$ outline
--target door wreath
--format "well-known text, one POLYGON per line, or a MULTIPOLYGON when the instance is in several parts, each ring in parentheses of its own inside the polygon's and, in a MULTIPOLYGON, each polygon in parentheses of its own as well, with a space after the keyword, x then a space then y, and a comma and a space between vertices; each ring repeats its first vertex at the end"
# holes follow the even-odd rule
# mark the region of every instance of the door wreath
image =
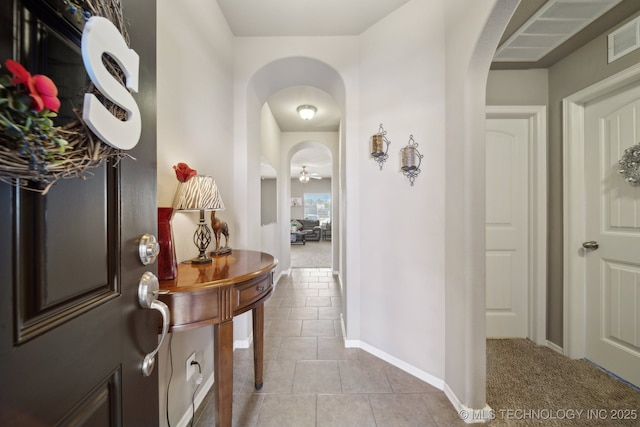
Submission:
MULTIPOLYGON (((0 181, 45 195, 60 178, 86 178, 91 176, 89 169, 97 167, 108 161, 115 166, 122 158, 130 157, 126 151, 104 143, 89 129, 78 109, 74 109, 75 119, 61 126, 53 126, 53 120, 60 105, 55 84, 49 77, 38 74, 32 75, 20 63, 8 58, 4 63, 5 72, 0 78, 0 181)), ((102 16, 112 22, 120 32, 128 45, 129 41, 124 22, 120 0, 87 0, 75 2, 64 0, 57 3, 57 13, 79 29, 92 16, 102 16)), ((89 83, 84 92, 96 95, 113 116, 121 120, 126 119, 126 112, 103 96, 93 83, 89 83)), ((125 75, 112 58, 106 57, 105 64, 114 77, 125 87, 125 75)))
POLYGON ((629 184, 636 186, 640 185, 640 143, 626 149, 622 157, 619 161, 619 172, 629 184))

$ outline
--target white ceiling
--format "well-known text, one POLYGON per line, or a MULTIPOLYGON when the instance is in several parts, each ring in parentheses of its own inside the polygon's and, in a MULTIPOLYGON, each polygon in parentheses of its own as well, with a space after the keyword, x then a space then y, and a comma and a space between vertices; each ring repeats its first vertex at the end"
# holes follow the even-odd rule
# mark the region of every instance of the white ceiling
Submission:
POLYGON ((375 23, 410 0, 323 0, 319 1, 305 0, 217 0, 220 7, 232 31, 235 36, 254 36, 258 37, 275 36, 337 36, 358 35, 375 23))
MULTIPOLYGON (((282 132, 337 132, 340 124, 341 112, 334 98, 324 91, 310 86, 292 86, 276 93, 267 99, 267 103, 279 127, 282 132), (296 113, 299 105, 314 105, 317 109, 315 116, 309 120, 304 120, 296 113)), ((291 161, 291 169, 290 173, 292 177, 298 177, 303 165, 307 167, 307 171, 326 178, 331 177, 332 173, 332 162, 329 150, 320 148, 305 148, 294 155, 291 161)), ((268 176, 264 170, 262 177, 268 176)))
MULTIPOLYGON (((220 7, 234 35, 240 37, 249 36, 258 37, 281 36, 356 36, 410 0, 324 0, 320 1, 300 0, 217 0, 220 7)), ((340 122, 341 112, 335 100, 325 92, 309 86, 295 86, 283 90, 272 95, 267 101, 272 113, 282 132, 337 132, 340 122), (316 116, 308 121, 301 120, 295 109, 302 104, 310 104, 317 108, 316 116)), ((298 177, 303 165, 307 166, 307 171, 311 174, 315 173, 323 177, 330 177, 332 172, 330 152, 318 149, 308 148, 295 153, 291 163, 291 177, 298 177)), ((263 176, 269 176, 269 167, 263 167, 263 176)))
MULTIPOLYGON (((320 1, 302 0, 217 0, 233 34, 238 37, 301 36, 353 36, 359 34, 410 0, 324 0, 320 1)), ((273 94, 267 102, 282 132, 309 132, 338 131, 341 113, 334 99, 326 93, 313 87, 295 86, 273 94), (305 122, 296 115, 296 107, 310 103, 318 108, 317 117, 305 122)), ((564 23, 557 25, 557 33, 566 33, 568 39, 572 34, 568 29, 582 28, 596 18, 603 9, 605 11, 622 0, 523 0, 519 7, 525 14, 523 20, 513 19, 520 26, 504 46, 525 47, 519 51, 520 64, 525 61, 522 56, 528 42, 538 44, 541 39, 521 38, 533 23, 525 20, 531 15, 543 19, 550 17, 565 19, 564 23)), ((294 156, 291 167, 291 177, 298 177, 302 165, 306 165, 310 173, 316 172, 323 176, 331 176, 330 159, 327 165, 326 154, 307 149, 294 156)), ((547 53, 557 46, 549 45, 543 49, 547 53)), ((640 0, 626 0, 622 3, 636 2, 640 0)), ((535 55, 540 56, 540 50, 536 50, 535 55)))
POLYGON ((306 86, 292 86, 276 93, 269 97, 267 102, 276 121, 281 131, 286 132, 334 132, 338 131, 341 115, 340 109, 332 96, 325 92, 314 87, 306 86), (305 120, 301 119, 297 112, 297 108, 301 105, 311 105, 316 107, 317 111, 314 117, 310 120, 305 120))

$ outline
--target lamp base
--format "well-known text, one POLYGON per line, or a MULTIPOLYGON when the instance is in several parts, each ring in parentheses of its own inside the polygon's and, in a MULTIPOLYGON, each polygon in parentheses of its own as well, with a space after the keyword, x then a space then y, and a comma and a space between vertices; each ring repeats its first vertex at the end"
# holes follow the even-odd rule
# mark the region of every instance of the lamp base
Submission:
POLYGON ((194 234, 193 239, 194 244, 198 248, 199 252, 198 257, 191 260, 191 264, 203 264, 212 262, 211 258, 207 256, 206 250, 210 243, 212 239, 212 235, 211 231, 207 225, 204 218, 204 211, 202 208, 200 211, 200 216, 198 226, 194 234))
POLYGON ((203 256, 205 257, 198 256, 198 257, 191 260, 190 261, 191 264, 201 264, 212 263, 212 259, 209 257, 205 255, 203 256))

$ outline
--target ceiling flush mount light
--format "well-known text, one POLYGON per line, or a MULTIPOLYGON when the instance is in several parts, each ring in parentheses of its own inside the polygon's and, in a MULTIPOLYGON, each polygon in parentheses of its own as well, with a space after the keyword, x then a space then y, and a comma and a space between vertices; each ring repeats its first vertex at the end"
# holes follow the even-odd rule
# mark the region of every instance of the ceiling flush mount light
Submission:
POLYGON ((383 129, 383 125, 381 123, 379 127, 378 133, 372 135, 370 139, 371 147, 371 153, 375 161, 378 162, 380 170, 382 170, 384 162, 388 159, 388 149, 390 142, 386 137, 387 132, 383 129))
POLYGON ((302 169, 301 173, 300 171, 299 181, 304 184, 308 183, 310 179, 309 173, 306 170, 306 166, 303 166, 302 169))
POLYGON ((317 111, 317 108, 311 105, 302 105, 297 108, 297 111, 300 117, 304 120, 308 120, 312 119, 317 111))
POLYGON ((417 150, 418 144, 414 140, 412 135, 410 135, 408 144, 403 148, 401 150, 401 168, 403 172, 409 179, 411 186, 413 186, 415 178, 421 173, 420 166, 423 155, 417 150))

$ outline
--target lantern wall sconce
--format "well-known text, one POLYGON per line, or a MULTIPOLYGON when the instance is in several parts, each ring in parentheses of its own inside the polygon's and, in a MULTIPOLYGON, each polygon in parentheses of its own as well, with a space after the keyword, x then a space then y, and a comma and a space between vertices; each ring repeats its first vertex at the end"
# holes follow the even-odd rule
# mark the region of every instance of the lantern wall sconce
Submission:
POLYGON ((384 162, 388 159, 388 150, 390 142, 386 137, 387 132, 383 129, 383 125, 381 123, 379 129, 377 133, 371 136, 370 140, 371 146, 371 153, 375 161, 378 162, 380 170, 382 170, 384 162))
POLYGON ((412 135, 410 135, 408 144, 403 148, 401 150, 401 168, 404 175, 408 177, 412 187, 414 184, 414 180, 421 173, 420 167, 423 156, 417 149, 418 145, 414 140, 412 135))

